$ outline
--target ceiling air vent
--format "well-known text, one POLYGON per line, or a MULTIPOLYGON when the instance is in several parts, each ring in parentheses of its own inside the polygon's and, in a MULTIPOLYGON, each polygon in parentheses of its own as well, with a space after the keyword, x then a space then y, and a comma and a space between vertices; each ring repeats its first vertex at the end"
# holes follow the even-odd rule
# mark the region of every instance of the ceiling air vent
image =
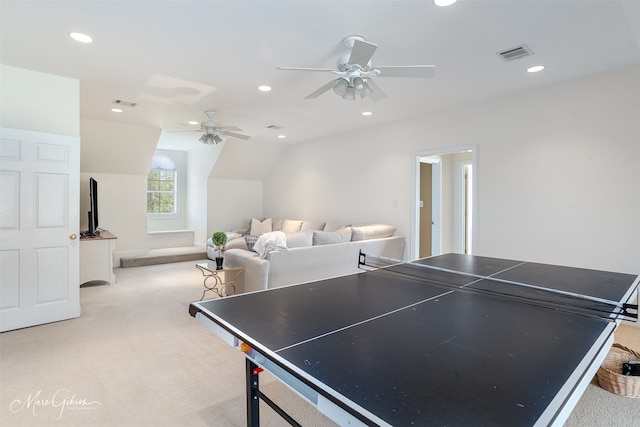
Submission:
POLYGON ((133 102, 126 101, 118 99, 114 99, 112 102, 112 104, 128 107, 135 107, 137 104, 133 102))
POLYGON ((282 126, 274 125, 269 125, 267 126, 266 127, 266 128, 274 130, 280 130, 284 128, 282 126))
POLYGON ((517 47, 500 52, 496 53, 505 61, 510 61, 522 58, 534 54, 526 45, 522 45, 517 47))

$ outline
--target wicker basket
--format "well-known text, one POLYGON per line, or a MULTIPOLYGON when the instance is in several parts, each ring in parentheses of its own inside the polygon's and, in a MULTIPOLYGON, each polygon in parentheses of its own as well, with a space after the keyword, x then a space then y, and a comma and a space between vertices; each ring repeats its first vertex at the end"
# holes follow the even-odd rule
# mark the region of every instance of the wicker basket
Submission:
POLYGON ((624 397, 640 398, 640 376, 628 376, 622 375, 622 364, 633 360, 640 361, 640 354, 628 348, 616 343, 614 343, 612 348, 606 357, 602 365, 598 370, 597 375, 600 386, 606 390, 624 397))

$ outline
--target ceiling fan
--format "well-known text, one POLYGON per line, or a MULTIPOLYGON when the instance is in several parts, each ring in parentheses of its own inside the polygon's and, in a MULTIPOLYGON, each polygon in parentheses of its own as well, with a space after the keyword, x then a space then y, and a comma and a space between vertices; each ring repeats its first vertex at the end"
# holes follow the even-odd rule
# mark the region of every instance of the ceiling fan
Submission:
POLYGON ((352 35, 343 39, 343 44, 351 50, 338 58, 336 69, 320 68, 286 67, 278 67, 279 70, 304 71, 316 71, 329 72, 341 76, 337 79, 331 81, 304 98, 307 99, 315 98, 331 89, 338 95, 345 99, 355 100, 357 94, 363 99, 366 95, 374 101, 378 101, 388 96, 373 82, 372 77, 400 77, 429 78, 435 76, 435 65, 382 66, 372 67, 371 59, 378 46, 366 41, 362 36, 352 35))
POLYGON ((176 131, 179 132, 205 132, 199 139, 199 141, 205 144, 216 144, 223 141, 221 135, 247 140, 251 137, 249 136, 230 131, 243 131, 236 126, 220 126, 215 122, 213 120, 213 116, 217 113, 214 111, 208 110, 204 112, 208 119, 200 123, 200 129, 196 130, 192 130, 176 131))

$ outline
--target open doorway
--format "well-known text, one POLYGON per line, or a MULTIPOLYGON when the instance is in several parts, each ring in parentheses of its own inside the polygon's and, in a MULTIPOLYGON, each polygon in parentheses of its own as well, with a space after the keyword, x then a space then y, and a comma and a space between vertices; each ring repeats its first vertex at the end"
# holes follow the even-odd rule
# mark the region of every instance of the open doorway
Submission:
POLYGON ((411 259, 422 258, 451 252, 473 254, 476 193, 476 148, 472 146, 453 149, 449 151, 435 151, 416 154, 415 158, 413 226, 410 255, 411 259))

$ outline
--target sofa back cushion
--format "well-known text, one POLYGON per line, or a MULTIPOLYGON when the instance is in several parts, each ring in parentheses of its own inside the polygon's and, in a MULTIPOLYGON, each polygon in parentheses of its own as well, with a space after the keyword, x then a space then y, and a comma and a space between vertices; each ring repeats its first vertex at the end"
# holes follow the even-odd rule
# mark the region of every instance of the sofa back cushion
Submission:
POLYGON ((330 232, 324 231, 319 231, 317 230, 313 231, 313 244, 318 245, 342 243, 351 241, 352 237, 352 231, 350 227, 346 227, 335 231, 330 232))
POLYGON ((272 218, 272 231, 282 231, 282 227, 283 225, 284 219, 280 219, 272 218))
POLYGON ((309 246, 313 245, 313 233, 310 229, 305 231, 301 231, 296 233, 286 234, 286 243, 288 248, 293 248, 309 246))
POLYGON ((256 218, 252 218, 251 222, 251 226, 249 231, 249 235, 260 236, 268 232, 272 231, 272 218, 267 218, 262 221, 256 218))
POLYGON ((324 226, 322 230, 322 231, 333 232, 331 231, 336 231, 344 227, 348 227, 348 225, 345 225, 331 222, 327 222, 324 226))
POLYGON ((303 222, 302 220, 295 220, 285 219, 283 222, 282 226, 282 230, 285 234, 289 234, 296 233, 300 231, 301 231, 301 227, 303 222))
POLYGON ((373 239, 391 237, 396 232, 396 227, 390 225, 382 224, 371 224, 373 225, 352 226, 352 235, 351 240, 356 241, 373 239))
POLYGON ((301 231, 312 230, 323 230, 325 226, 325 222, 313 221, 303 221, 301 228, 301 231))

